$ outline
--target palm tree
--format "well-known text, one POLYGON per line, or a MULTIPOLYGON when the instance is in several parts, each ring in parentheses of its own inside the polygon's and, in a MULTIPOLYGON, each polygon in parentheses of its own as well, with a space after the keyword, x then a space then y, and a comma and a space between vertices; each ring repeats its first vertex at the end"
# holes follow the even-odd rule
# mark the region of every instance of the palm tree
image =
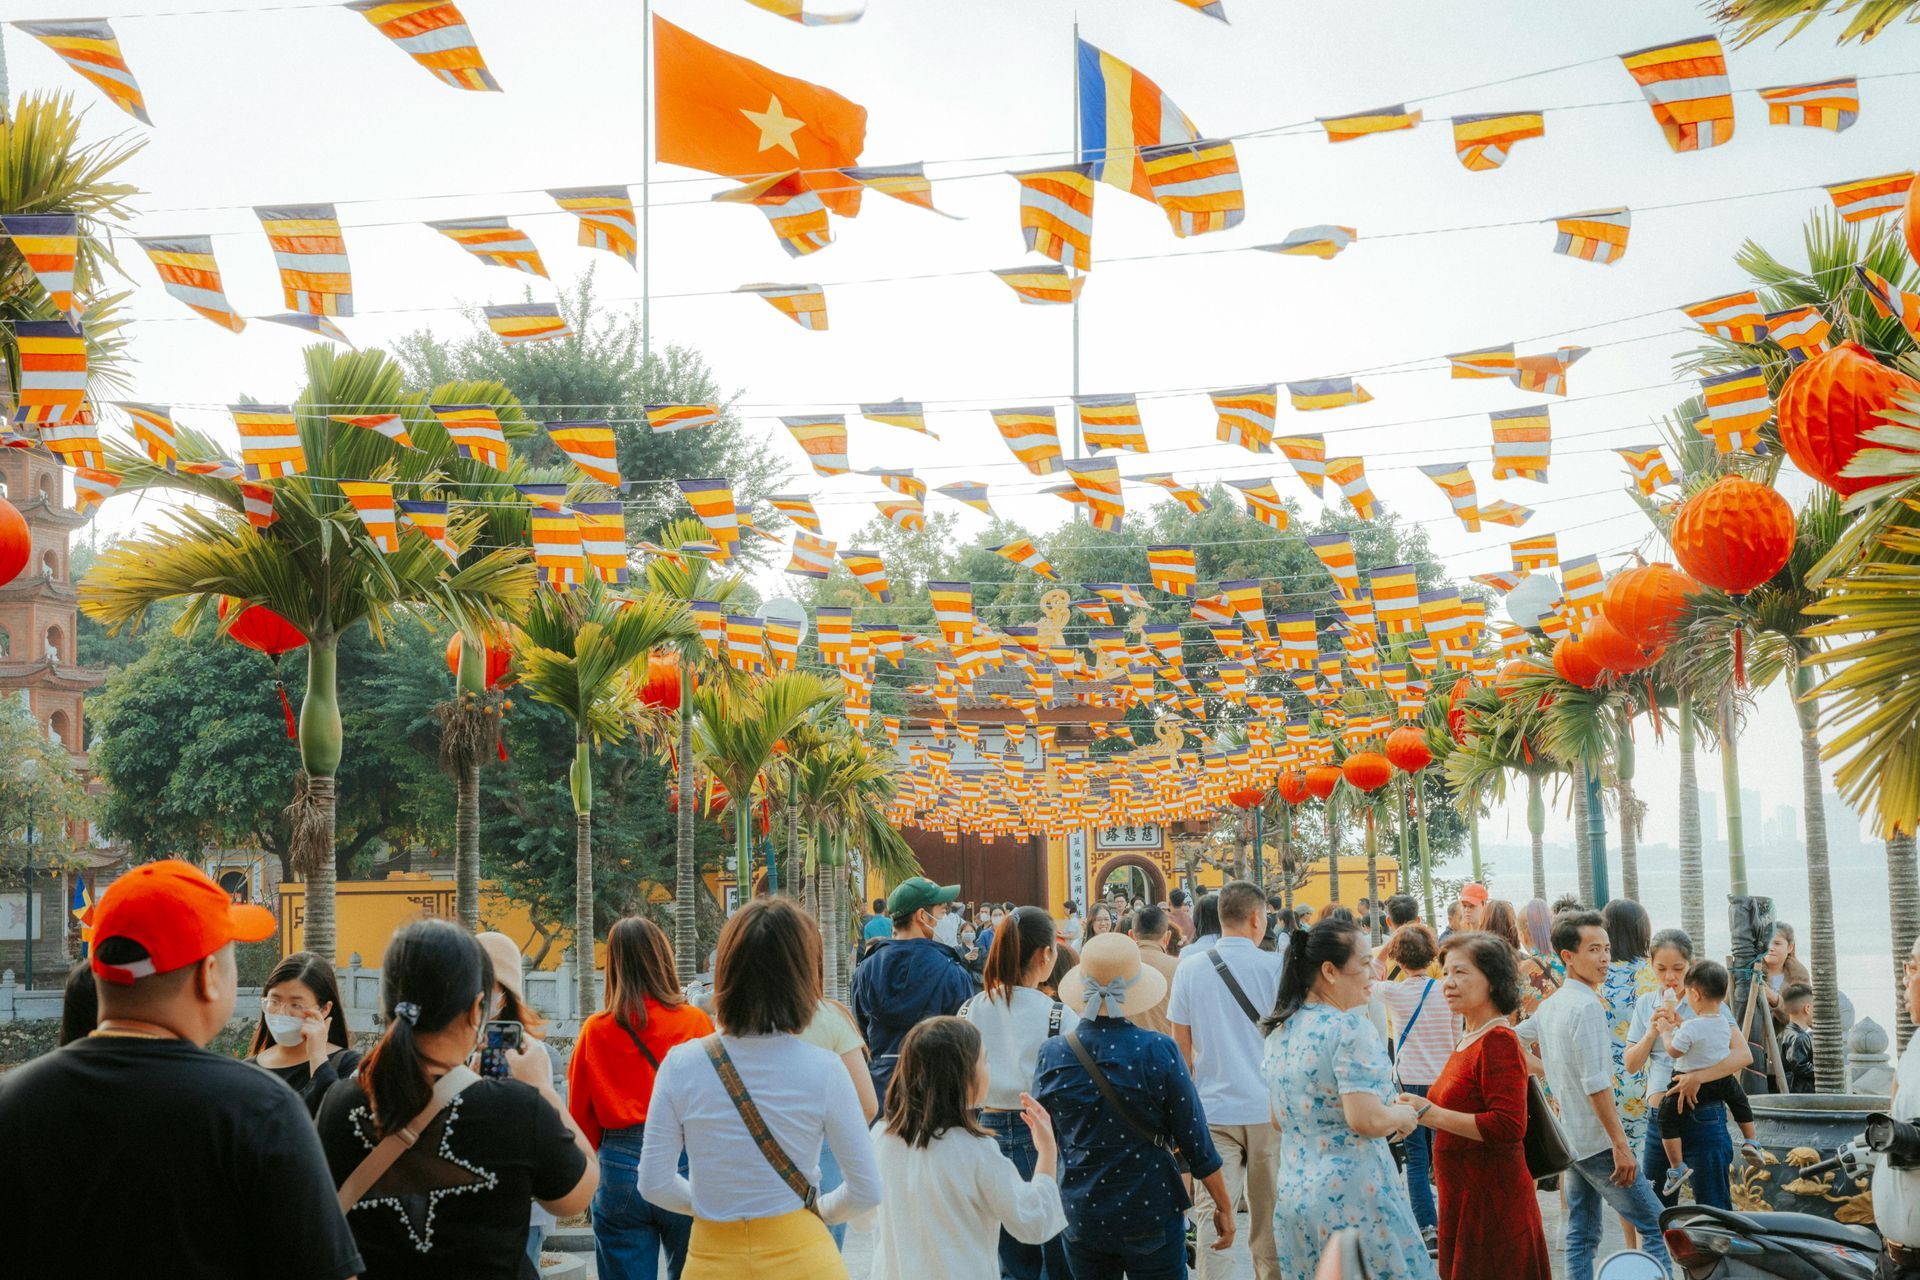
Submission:
MULTIPOLYGON (((1543 781, 1561 768, 1555 760, 1534 746, 1529 737, 1530 724, 1520 713, 1521 698, 1504 699, 1492 689, 1476 686, 1463 695, 1463 742, 1435 758, 1443 764, 1449 784, 1461 797, 1476 796, 1501 804, 1507 797, 1509 776, 1522 775, 1527 782, 1527 816, 1531 850, 1533 897, 1547 898, 1544 846, 1546 808, 1543 781)), ((1437 742, 1435 734, 1429 733, 1429 743, 1437 742)))
POLYGON ((575 751, 567 776, 576 816, 575 919, 579 1011, 584 1015, 596 1008, 594 948, 596 938, 592 841, 593 775, 592 749, 597 742, 623 740, 635 718, 642 664, 653 649, 682 640, 694 630, 682 605, 656 592, 635 599, 616 595, 594 580, 573 592, 538 591, 516 635, 522 685, 531 697, 561 709, 575 725, 575 751))
POLYGON ((1782 39, 1789 40, 1800 34, 1818 17, 1828 13, 1848 18, 1836 43, 1866 42, 1875 38, 1896 21, 1920 22, 1920 0, 1723 0, 1713 14, 1717 21, 1728 27, 1736 47, 1748 45, 1789 22, 1793 24, 1782 39))
MULTIPOLYGON (((124 447, 109 449, 110 466, 124 476, 122 489, 174 488, 213 502, 217 509, 182 508, 172 528, 109 547, 79 588, 81 609, 113 630, 139 625, 152 605, 175 597, 189 601, 178 625, 191 632, 220 596, 267 607, 298 627, 307 637, 308 678, 298 722, 302 775, 296 785, 290 858, 307 881, 304 948, 334 959, 335 779, 343 748, 336 676, 337 649, 342 634, 364 622, 376 638, 398 609, 433 609, 466 630, 499 625, 532 593, 534 576, 526 548, 507 545, 455 566, 426 536, 403 536, 392 554, 380 550, 330 476, 389 478, 435 488, 445 476, 434 456, 452 451, 442 428, 420 409, 428 401, 494 404, 517 433, 531 429, 504 388, 494 384, 455 384, 424 393, 404 393, 397 364, 377 350, 340 355, 318 344, 305 353, 309 381, 294 408, 309 472, 273 481, 275 522, 261 530, 248 525, 238 482, 163 470, 124 447), (330 421, 328 414, 398 412, 428 420, 410 424, 422 449, 399 450, 377 433, 330 421)), ((448 536, 458 550, 470 550, 482 533, 483 518, 462 512, 449 523, 448 536)), ((183 427, 178 434, 183 460, 214 460, 223 453, 204 435, 183 427)))
MULTIPOLYGON (((694 842, 695 821, 696 763, 693 735, 697 677, 724 683, 733 680, 733 672, 697 635, 678 644, 680 691, 675 758, 678 796, 673 941, 676 963, 683 979, 691 979, 698 970, 698 916, 699 868, 694 842)), ((647 566, 649 587, 683 604, 706 602, 725 604, 741 591, 744 580, 736 575, 722 577, 711 562, 700 556, 656 556, 647 566)), ((659 544, 671 552, 686 543, 706 540, 707 530, 697 519, 684 518, 667 525, 660 534, 659 544)))

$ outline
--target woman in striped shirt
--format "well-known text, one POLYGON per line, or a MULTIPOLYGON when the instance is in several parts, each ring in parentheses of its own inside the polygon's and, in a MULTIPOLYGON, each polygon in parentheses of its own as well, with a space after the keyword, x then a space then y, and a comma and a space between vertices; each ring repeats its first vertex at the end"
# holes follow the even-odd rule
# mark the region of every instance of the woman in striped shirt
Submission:
MULTIPOLYGON (((1382 952, 1404 975, 1397 981, 1380 983, 1374 988, 1390 1014, 1391 1046, 1397 1077, 1404 1092, 1423 1097, 1440 1074, 1452 1052, 1459 1031, 1458 1020, 1450 1013, 1440 989, 1440 982, 1427 973, 1438 953, 1438 942, 1429 926, 1416 921, 1400 928, 1382 952)), ((1431 1131, 1419 1127, 1405 1141, 1405 1172, 1414 1215, 1424 1235, 1430 1242, 1436 1233, 1437 1218, 1431 1183, 1431 1131)))

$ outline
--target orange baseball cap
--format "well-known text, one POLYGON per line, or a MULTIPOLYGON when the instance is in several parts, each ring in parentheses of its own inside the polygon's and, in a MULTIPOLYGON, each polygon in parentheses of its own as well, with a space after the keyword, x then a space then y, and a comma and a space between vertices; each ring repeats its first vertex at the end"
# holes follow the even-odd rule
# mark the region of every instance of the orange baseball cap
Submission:
POLYGON ((260 941, 272 937, 278 928, 274 915, 261 905, 237 904, 201 870, 183 861, 170 859, 138 865, 110 884, 93 910, 92 972, 104 980, 126 986, 143 977, 170 972, 202 960, 232 941, 260 941), (125 966, 103 963, 98 952, 101 942, 118 937, 137 943, 148 952, 147 958, 125 966))
POLYGON ((1470 905, 1477 905, 1485 903, 1489 897, 1489 891, 1483 884, 1476 882, 1470 882, 1461 889, 1460 896, 1460 901, 1470 905))

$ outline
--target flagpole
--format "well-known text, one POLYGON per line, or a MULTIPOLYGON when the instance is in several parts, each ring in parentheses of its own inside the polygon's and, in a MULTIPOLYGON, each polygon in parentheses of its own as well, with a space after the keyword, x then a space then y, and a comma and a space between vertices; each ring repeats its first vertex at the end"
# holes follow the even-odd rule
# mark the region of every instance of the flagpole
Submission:
MULTIPOLYGON (((1076 8, 1073 20, 1073 95, 1072 99, 1073 133, 1073 157, 1071 163, 1079 163, 1081 158, 1081 91, 1078 49, 1080 43, 1076 8)), ((1080 302, 1077 291, 1072 298, 1071 339, 1071 388, 1073 396, 1078 397, 1081 391, 1080 368, 1080 302)), ((1078 406, 1076 402, 1071 409, 1073 424, 1072 441, 1074 459, 1081 458, 1081 425, 1078 406)))
POLYGON ((652 112, 651 89, 651 0, 642 0, 643 53, 642 60, 642 99, 643 105, 640 250, 640 269, 642 288, 643 358, 643 382, 650 362, 651 342, 650 303, 650 167, 652 112))

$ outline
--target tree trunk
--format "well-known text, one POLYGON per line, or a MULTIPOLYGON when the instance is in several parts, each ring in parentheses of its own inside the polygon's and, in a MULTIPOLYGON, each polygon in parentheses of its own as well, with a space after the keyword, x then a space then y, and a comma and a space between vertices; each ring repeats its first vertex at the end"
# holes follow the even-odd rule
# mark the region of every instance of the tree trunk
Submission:
POLYGON ((1914 1029, 1905 996, 1905 969, 1915 937, 1920 935, 1920 867, 1916 866, 1915 842, 1913 836, 1900 832, 1886 842, 1889 871, 1889 887, 1897 1042, 1897 1051, 1904 1051, 1914 1029))
POLYGON ((1328 845, 1329 879, 1329 904, 1340 902, 1339 872, 1338 825, 1335 819, 1333 795, 1329 795, 1324 803, 1326 812, 1328 845))
POLYGON ((596 956, 595 952, 594 875, 591 840, 593 795, 591 743, 584 724, 577 724, 575 757, 569 771, 569 782, 576 813, 576 858, 574 932, 578 1016, 583 1019, 596 1008, 595 988, 596 956))
POLYGON ((1723 694, 1720 711, 1720 746, 1730 881, 1730 897, 1741 898, 1749 896, 1743 840, 1743 820, 1738 761, 1738 741, 1732 692, 1730 688, 1723 694))
MULTIPOLYGON (((475 761, 461 769, 457 781, 456 835, 455 854, 456 909, 457 917, 472 931, 479 932, 479 763, 475 761)), ((463 633, 456 682, 456 699, 469 692, 480 698, 485 692, 486 651, 483 644, 463 633)))
POLYGON ((683 655, 681 662, 677 783, 680 802, 676 838, 676 870, 674 904, 674 950, 676 964, 682 983, 690 981, 699 971, 697 924, 697 904, 698 868, 694 845, 696 795, 692 727, 693 682, 691 665, 683 655))
POLYGON ((1424 786, 1424 769, 1415 775, 1415 797, 1417 820, 1417 844, 1424 900, 1429 921, 1436 921, 1431 853, 1425 809, 1424 786))
POLYGON ((1571 782, 1576 853, 1576 878, 1577 892, 1582 904, 1593 908, 1594 883, 1593 883, 1587 810, 1587 792, 1583 765, 1577 774, 1569 772, 1571 782))
POLYGON ((337 636, 315 634, 308 645, 308 681, 299 716, 298 739, 303 768, 307 775, 306 822, 295 821, 294 859, 306 876, 302 946, 332 964, 336 962, 337 939, 335 890, 336 886, 336 775, 342 756, 343 729, 337 694, 337 636))
POLYGON ((1821 751, 1817 720, 1817 702, 1809 695, 1814 683, 1811 669, 1803 664, 1795 669, 1790 687, 1800 728, 1806 853, 1809 896, 1810 969, 1814 996, 1813 1048, 1817 1091, 1824 1093, 1842 1093, 1847 1091, 1845 1048, 1841 1023, 1831 879, 1820 766, 1821 751))
POLYGON ((1679 861, 1682 926, 1693 942, 1696 954, 1706 954, 1703 860, 1696 759, 1696 726, 1691 700, 1682 698, 1679 708, 1679 861))
POLYGON ((1541 776, 1529 772, 1527 817, 1532 863, 1534 897, 1548 901, 1544 855, 1544 831, 1546 811, 1541 776))
POLYGON ((1376 946, 1382 941, 1380 925, 1383 915, 1379 908, 1378 870, 1377 865, 1377 835, 1371 797, 1367 798, 1366 841, 1368 900, 1369 906, 1367 923, 1371 943, 1376 946))
POLYGON ((1637 865, 1638 823, 1634 790, 1635 750, 1630 734, 1622 732, 1615 751, 1616 787, 1619 810, 1619 842, 1621 871, 1621 891, 1623 896, 1636 902, 1640 901, 1637 865))

